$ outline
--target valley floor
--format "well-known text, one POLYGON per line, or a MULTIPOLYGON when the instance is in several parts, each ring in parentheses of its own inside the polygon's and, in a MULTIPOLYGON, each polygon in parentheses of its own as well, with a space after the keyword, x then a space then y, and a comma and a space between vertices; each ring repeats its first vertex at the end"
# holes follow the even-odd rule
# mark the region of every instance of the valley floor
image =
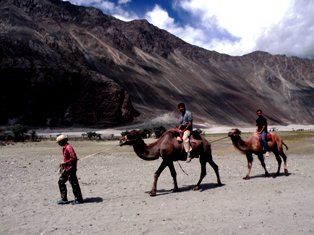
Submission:
MULTIPOLYGON (((276 178, 264 178, 262 169, 257 158, 254 158, 252 179, 248 181, 241 179, 246 173, 246 158, 232 146, 229 138, 212 144, 214 160, 219 166, 223 187, 216 187, 216 180, 213 170, 207 165, 207 175, 202 182, 202 190, 196 191, 190 190, 198 180, 200 171, 198 159, 193 159, 191 163, 179 162, 188 175, 184 175, 177 162, 175 164, 180 192, 172 193, 172 181, 169 170, 165 170, 159 178, 157 197, 150 198, 147 192, 151 189, 154 173, 162 160, 146 162, 138 158, 130 146, 118 147, 118 141, 70 141, 79 156, 78 175, 83 195, 86 203, 79 205, 66 205, 62 206, 55 204, 59 198, 57 166, 62 159, 61 148, 53 141, 45 141, 34 143, 21 143, 0 147, 0 191, 0 234, 151 234, 286 234, 314 234, 314 228, 314 165, 313 148, 314 138, 313 133, 298 134, 291 132, 283 135, 289 147, 287 152, 290 176, 282 175, 276 178)), ((278 164, 272 154, 266 161, 269 172, 274 173, 278 164)), ((73 198, 71 187, 68 185, 69 200, 73 198)), ((220 135, 207 136, 210 141, 222 136, 220 135)))

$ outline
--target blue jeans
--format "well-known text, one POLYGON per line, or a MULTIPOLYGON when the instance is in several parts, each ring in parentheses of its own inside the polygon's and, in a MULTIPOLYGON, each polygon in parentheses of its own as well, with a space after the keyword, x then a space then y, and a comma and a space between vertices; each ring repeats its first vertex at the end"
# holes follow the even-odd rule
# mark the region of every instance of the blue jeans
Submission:
POLYGON ((262 143, 264 151, 269 151, 269 148, 267 140, 267 133, 268 132, 264 131, 261 133, 262 143))

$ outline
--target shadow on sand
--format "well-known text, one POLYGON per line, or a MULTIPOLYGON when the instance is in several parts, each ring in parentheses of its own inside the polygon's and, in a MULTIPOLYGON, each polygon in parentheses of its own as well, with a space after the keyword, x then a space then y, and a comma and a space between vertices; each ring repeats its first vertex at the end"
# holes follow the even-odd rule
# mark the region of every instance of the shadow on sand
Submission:
POLYGON ((84 203, 98 203, 103 202, 103 198, 99 197, 89 197, 91 198, 86 198, 84 199, 84 203))
POLYGON ((291 175, 290 171, 288 174, 284 173, 279 173, 279 175, 276 175, 276 173, 270 173, 269 177, 266 177, 265 174, 261 174, 252 176, 250 176, 250 179, 259 178, 275 178, 285 176, 289 176, 291 175))
MULTIPOLYGON (((203 191, 204 191, 216 188, 225 186, 225 184, 220 185, 220 186, 214 183, 208 183, 206 184, 201 184, 200 189, 196 191, 202 192, 203 191)), ((182 187, 179 187, 179 191, 175 193, 180 193, 193 190, 193 188, 196 186, 194 185, 186 185, 182 187)), ((171 194, 173 193, 172 189, 168 190, 162 189, 158 190, 157 191, 157 195, 155 196, 160 196, 164 195, 171 194)), ((149 191, 144 192, 147 193, 149 193, 149 191)))

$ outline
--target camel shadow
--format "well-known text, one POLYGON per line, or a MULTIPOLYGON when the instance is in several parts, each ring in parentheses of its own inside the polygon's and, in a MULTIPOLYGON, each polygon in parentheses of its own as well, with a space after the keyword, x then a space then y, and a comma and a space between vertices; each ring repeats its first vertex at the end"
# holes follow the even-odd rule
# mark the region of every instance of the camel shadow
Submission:
POLYGON ((271 177, 275 178, 279 177, 286 176, 286 177, 291 175, 293 173, 288 172, 290 173, 286 173, 283 172, 279 173, 279 175, 276 175, 276 173, 271 174, 271 177))
POLYGON ((250 176, 250 179, 259 178, 272 178, 272 174, 271 173, 268 177, 266 176, 264 175, 266 174, 257 174, 259 175, 250 176))
POLYGON ((99 197, 89 197, 91 198, 86 198, 84 199, 84 203, 98 203, 103 202, 103 198, 99 197))
POLYGON ((276 175, 276 173, 270 173, 268 177, 266 176, 264 175, 266 174, 260 174, 252 176, 250 176, 250 179, 259 178, 275 178, 285 176, 290 176, 291 174, 290 172, 288 173, 287 174, 282 172, 283 173, 279 173, 279 175, 276 175))
MULTIPOLYGON (((168 190, 164 189, 159 189, 161 190, 157 190, 157 195, 155 196, 160 196, 170 194, 174 193, 173 192, 173 190, 171 189, 168 190)), ((151 192, 149 191, 145 191, 145 193, 149 194, 151 192)))
MULTIPOLYGON (((200 185, 200 189, 199 190, 195 190, 200 192, 212 189, 221 187, 225 186, 225 184, 219 185, 215 183, 205 183, 200 185)), ((193 190, 193 188, 196 186, 194 185, 187 185, 183 187, 182 187, 179 189, 181 192, 193 190)))
MULTIPOLYGON (((219 185, 218 185, 214 183, 206 183, 208 184, 203 184, 201 185, 199 190, 195 190, 200 192, 212 189, 225 186, 225 184, 219 185)), ((181 193, 189 191, 193 191, 193 187, 194 189, 195 185, 186 185, 184 186, 179 188, 178 192, 174 192, 177 193, 181 193)), ((174 193, 173 192, 173 190, 171 189, 168 190, 164 189, 159 189, 161 190, 157 190, 157 195, 155 196, 160 196, 170 194, 174 193)), ((144 192, 147 193, 149 193, 149 191, 144 192)))

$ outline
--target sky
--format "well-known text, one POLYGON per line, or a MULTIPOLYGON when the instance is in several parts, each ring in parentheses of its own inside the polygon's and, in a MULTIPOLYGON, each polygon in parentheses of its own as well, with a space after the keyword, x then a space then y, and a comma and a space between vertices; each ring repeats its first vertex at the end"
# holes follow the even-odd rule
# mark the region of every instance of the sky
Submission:
POLYGON ((239 56, 250 53, 254 51, 263 51, 278 55, 297 56, 303 58, 314 59, 314 0, 69 0, 72 4, 84 6, 91 6, 100 9, 105 14, 111 15, 123 21, 130 21, 136 19, 145 19, 157 27, 165 30, 191 44, 207 49, 234 56, 239 56))

